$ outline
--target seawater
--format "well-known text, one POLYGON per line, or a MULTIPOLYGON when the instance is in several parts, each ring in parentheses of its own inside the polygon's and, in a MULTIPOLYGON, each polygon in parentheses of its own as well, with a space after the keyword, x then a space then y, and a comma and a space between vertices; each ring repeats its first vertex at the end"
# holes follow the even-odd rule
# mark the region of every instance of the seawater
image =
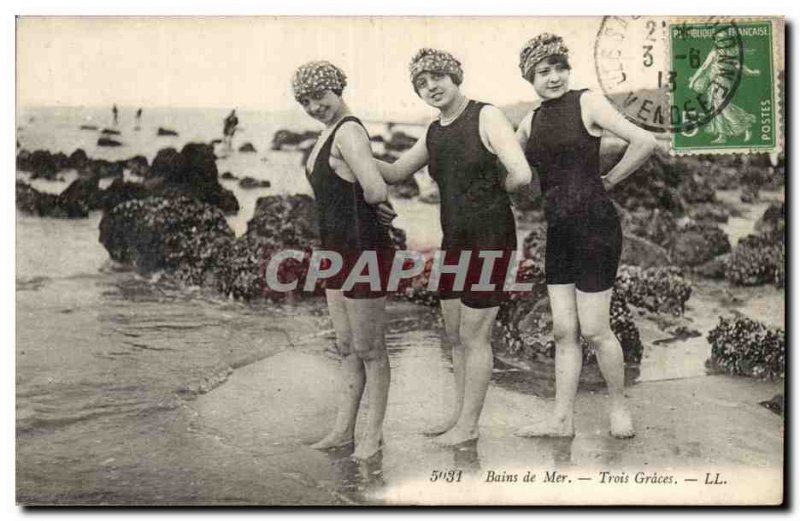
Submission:
MULTIPOLYGON (((264 358, 282 347, 263 341, 270 315, 297 313, 296 309, 241 304, 198 288, 176 287, 158 274, 143 276, 112 262, 98 240, 101 212, 93 212, 88 219, 65 220, 16 214, 16 404, 18 441, 25 452, 35 453, 37 440, 67 426, 84 425, 87 433, 97 428, 98 422, 117 421, 179 406, 181 401, 222 384, 237 367, 264 358)), ((143 154, 151 162, 161 148, 180 148, 188 142, 210 142, 221 137, 223 120, 229 110, 144 108, 139 129, 135 129, 134 108, 121 107, 118 125, 113 124, 110 107, 61 107, 57 108, 23 108, 18 112, 17 137, 19 147, 29 150, 44 149, 69 155, 79 147, 94 159, 120 160, 143 154), (118 129, 120 135, 110 136, 124 144, 113 149, 96 146, 102 128, 118 129), (176 131, 179 136, 157 136, 159 126, 176 131), (80 125, 95 125, 98 130, 82 130, 80 125)), ((235 137, 233 152, 217 160, 218 171, 270 181, 270 189, 241 190, 237 180, 221 180, 221 184, 235 193, 242 210, 227 219, 238 236, 244 232, 259 197, 270 194, 311 193, 296 152, 272 152, 269 144, 279 128, 302 130, 315 127, 305 114, 237 111, 242 129, 235 137), (256 153, 238 153, 238 147, 247 141, 255 145, 256 153)), ((412 201, 398 201, 401 217, 396 223, 417 239, 412 248, 438 244, 438 207, 412 201)), ((63 172, 63 181, 29 181, 38 189, 58 194, 77 176, 77 172, 63 172)), ((322 313, 324 302, 311 302, 309 313, 322 313)), ((368 126, 371 133, 382 133, 385 129, 376 124, 368 126)), ((17 179, 29 180, 29 174, 17 171, 17 179)))

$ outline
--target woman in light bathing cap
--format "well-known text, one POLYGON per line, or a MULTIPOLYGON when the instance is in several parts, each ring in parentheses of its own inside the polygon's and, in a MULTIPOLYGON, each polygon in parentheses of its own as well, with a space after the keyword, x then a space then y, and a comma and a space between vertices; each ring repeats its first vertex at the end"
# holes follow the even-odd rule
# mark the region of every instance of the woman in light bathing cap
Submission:
POLYGON ((614 437, 625 438, 635 435, 632 421, 623 396, 624 375, 622 349, 610 325, 610 302, 621 253, 622 237, 619 218, 608 194, 609 190, 639 168, 655 150, 656 142, 652 135, 629 122, 616 111, 601 94, 585 90, 570 90, 569 52, 561 37, 544 32, 528 41, 521 51, 519 65, 523 78, 531 83, 541 102, 520 124, 517 134, 529 162, 540 180, 548 225, 547 232, 545 270, 556 344, 556 396, 554 414, 547 421, 520 429, 516 434, 524 436, 574 436, 573 411, 582 361, 581 336, 595 346, 600 369, 608 385, 610 404, 610 432, 614 437), (628 143, 625 155, 602 177, 600 170, 600 141, 604 131, 616 136, 628 143))
POLYGON ((342 256, 342 267, 337 274, 326 280, 326 297, 336 336, 336 343, 342 357, 343 382, 338 397, 338 411, 334 426, 330 433, 311 447, 322 449, 342 447, 354 443, 354 429, 362 395, 366 384, 369 404, 364 436, 356 445, 353 458, 364 459, 376 453, 381 446, 382 430, 388 395, 390 372, 384 339, 386 278, 392 261, 393 248, 386 224, 390 219, 381 222, 377 206, 387 201, 386 186, 373 159, 368 133, 359 119, 354 116, 341 96, 347 84, 346 75, 336 66, 326 61, 313 61, 299 67, 291 80, 295 98, 309 116, 323 124, 324 128, 308 159, 306 174, 315 195, 322 249, 342 256), (362 282, 352 285, 351 270, 355 278, 362 273, 380 276, 380 288, 377 292, 370 283, 362 282), (366 263, 369 255, 377 256, 380 274, 373 274, 366 263))
POLYGON ((454 445, 478 438, 478 422, 492 370, 490 335, 500 304, 505 297, 503 290, 507 268, 516 248, 516 228, 508 193, 529 184, 531 173, 511 126, 501 111, 492 105, 467 99, 460 89, 464 74, 460 62, 448 52, 424 47, 415 55, 408 66, 414 92, 426 103, 440 111, 439 117, 428 125, 426 135, 393 164, 379 162, 382 175, 390 183, 397 183, 409 177, 426 165, 441 194, 442 258, 447 266, 462 265, 466 278, 461 287, 453 273, 442 273, 438 289, 446 332, 452 346, 455 388, 453 409, 443 421, 426 429, 426 434, 435 435, 440 445, 454 445), (482 254, 493 258, 493 270, 490 263, 490 290, 474 289, 480 279, 484 258, 482 254), (469 254, 466 264, 462 264, 462 253, 469 254))

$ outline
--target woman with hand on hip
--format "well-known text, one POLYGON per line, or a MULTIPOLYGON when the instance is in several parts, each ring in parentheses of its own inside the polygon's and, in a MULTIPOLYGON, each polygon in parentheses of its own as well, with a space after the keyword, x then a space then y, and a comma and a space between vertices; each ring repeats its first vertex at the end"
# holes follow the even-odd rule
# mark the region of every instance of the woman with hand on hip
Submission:
POLYGON ((397 183, 409 177, 426 165, 441 191, 442 248, 445 266, 462 265, 467 276, 463 288, 459 288, 454 277, 439 284, 439 294, 446 332, 453 349, 453 369, 455 384, 455 398, 452 412, 445 421, 426 430, 426 434, 437 435, 436 442, 447 447, 478 438, 478 424, 493 367, 490 335, 500 304, 504 297, 503 286, 508 265, 516 249, 516 226, 507 194, 530 184, 530 169, 506 117, 494 106, 467 99, 460 90, 463 74, 460 62, 445 51, 426 48, 420 50, 410 62, 410 78, 415 92, 426 103, 440 111, 440 117, 429 125, 425 136, 393 164, 379 162, 381 173, 388 183, 397 183), (490 278, 495 291, 477 291, 473 286, 480 278, 485 253, 495 256, 490 278), (471 252, 468 264, 461 264, 461 253, 471 252))
POLYGON ((342 357, 343 388, 338 397, 338 411, 334 427, 328 435, 311 447, 319 449, 330 449, 353 443, 355 424, 363 391, 366 385, 369 409, 363 438, 357 444, 352 457, 363 460, 376 453, 380 448, 390 380, 390 370, 384 340, 385 313, 385 279, 392 260, 393 246, 386 226, 381 221, 376 207, 387 200, 386 186, 373 159, 368 134, 362 123, 352 115, 341 94, 347 83, 345 74, 337 67, 325 61, 315 61, 302 65, 294 74, 292 85, 295 97, 307 114, 325 126, 309 157, 306 173, 315 195, 322 249, 338 253, 343 258, 343 266, 337 275, 326 281, 326 296, 329 312, 335 329, 337 346, 342 357), (382 291, 374 291, 369 284, 360 283, 349 289, 344 282, 363 252, 375 252, 381 267, 382 291))
POLYGON ((554 415, 544 422, 524 427, 516 433, 521 436, 574 436, 573 414, 582 362, 581 336, 595 346, 599 366, 608 386, 610 402, 610 434, 623 439, 635 435, 632 420, 624 399, 624 365, 621 347, 610 326, 610 303, 622 247, 622 235, 619 218, 607 192, 642 165, 654 151, 656 143, 652 135, 628 121, 613 108, 603 95, 586 90, 569 90, 570 68, 567 48, 559 36, 543 33, 527 42, 521 52, 519 65, 523 76, 531 84, 542 101, 541 105, 525 116, 516 133, 529 162, 540 179, 548 225, 547 232, 545 270, 556 345, 556 397, 554 415), (600 143, 603 132, 610 132, 628 143, 624 157, 603 177, 600 173, 600 143))

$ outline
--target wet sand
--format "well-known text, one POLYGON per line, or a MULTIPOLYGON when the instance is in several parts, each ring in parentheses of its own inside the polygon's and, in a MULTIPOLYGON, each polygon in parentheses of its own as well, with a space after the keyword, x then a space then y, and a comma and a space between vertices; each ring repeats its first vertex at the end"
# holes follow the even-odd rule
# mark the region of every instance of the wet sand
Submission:
POLYGON ((407 304, 390 304, 391 328, 387 340, 393 374, 383 452, 364 464, 349 459, 350 449, 322 453, 307 446, 324 435, 334 418, 337 364, 330 331, 319 332, 320 316, 302 315, 270 320, 269 341, 280 347, 268 358, 240 368, 223 385, 175 409, 124 423, 117 422, 86 437, 59 432, 44 452, 18 454, 18 500, 28 504, 293 505, 410 504, 553 503, 655 502, 780 501, 782 459, 782 418, 757 404, 781 391, 781 385, 731 377, 656 375, 627 389, 639 434, 633 440, 617 440, 609 437, 603 392, 580 392, 577 403, 577 435, 573 440, 521 439, 512 435, 516 427, 544 418, 551 402, 540 386, 522 387, 513 383, 535 377, 498 362, 481 421, 481 440, 456 448, 440 448, 418 433, 447 410, 452 396, 449 354, 442 342, 436 314, 431 310, 407 304), (675 488, 599 485, 598 477, 601 470, 634 474, 639 471, 676 474, 676 479, 704 479, 706 472, 753 483, 749 472, 755 471, 762 486, 745 487, 733 496, 729 488, 685 482, 675 488), (577 481, 559 484, 486 483, 488 472, 524 475, 528 469, 534 472, 557 471, 577 481), (433 470, 462 470, 462 483, 430 483, 433 470), (99 458, 93 457, 96 448, 112 446, 99 458))

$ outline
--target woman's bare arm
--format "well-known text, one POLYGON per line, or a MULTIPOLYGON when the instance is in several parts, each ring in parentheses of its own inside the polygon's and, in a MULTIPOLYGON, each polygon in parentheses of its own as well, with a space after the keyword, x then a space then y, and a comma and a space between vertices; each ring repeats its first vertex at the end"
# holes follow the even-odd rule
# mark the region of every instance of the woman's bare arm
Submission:
POLYGON ((515 192, 530 184, 532 176, 530 168, 518 140, 510 123, 503 113, 496 107, 487 104, 481 109, 480 120, 481 130, 491 148, 498 157, 508 173, 503 181, 503 188, 508 192, 515 192))
POLYGON ((644 164, 654 151, 657 145, 656 141, 652 134, 635 125, 624 118, 619 112, 614 109, 605 97, 598 93, 588 92, 581 97, 581 109, 587 116, 587 120, 594 125, 610 132, 621 138, 629 144, 622 158, 603 178, 603 183, 607 190, 620 182, 644 164))
POLYGON ((387 184, 395 184, 404 181, 427 164, 429 160, 426 142, 424 137, 418 140, 412 147, 401 155, 398 160, 391 164, 380 160, 375 159, 381 175, 387 184))
POLYGON ((370 204, 376 204, 387 200, 387 187, 373 158, 369 139, 363 128, 355 122, 347 122, 340 127, 335 138, 335 146, 363 189, 366 202, 370 204))

